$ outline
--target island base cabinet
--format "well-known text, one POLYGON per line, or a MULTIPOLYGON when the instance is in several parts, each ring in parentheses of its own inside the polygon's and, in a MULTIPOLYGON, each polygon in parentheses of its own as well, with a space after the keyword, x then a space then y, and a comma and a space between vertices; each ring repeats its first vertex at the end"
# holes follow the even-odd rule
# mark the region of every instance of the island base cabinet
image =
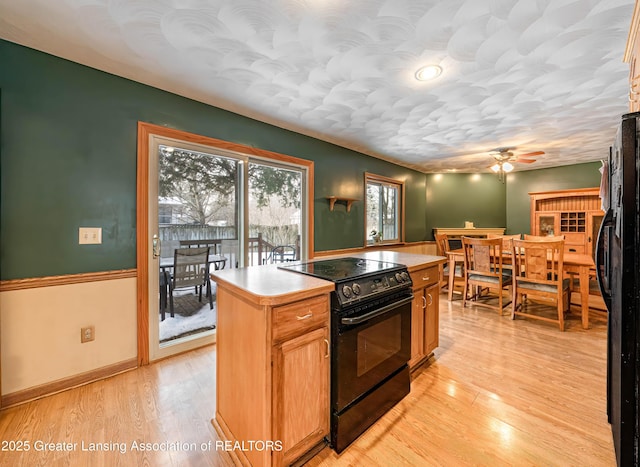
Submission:
POLYGON ((228 451, 234 465, 261 467, 277 467, 291 464, 319 443, 329 432, 330 415, 329 298, 328 293, 274 305, 256 303, 219 284, 218 291, 218 325, 216 377, 216 416, 212 422, 222 440, 247 444, 251 442, 258 443, 255 448, 228 451))
POLYGON ((438 347, 439 343, 439 284, 435 284, 424 290, 424 296, 426 304, 425 313, 425 321, 424 332, 425 338, 424 342, 425 346, 425 354, 428 356, 438 347))
POLYGON ((320 442, 329 431, 329 352, 328 327, 323 327, 275 346, 273 351, 274 361, 273 367, 274 375, 273 410, 273 432, 275 439, 282 443, 282 450, 273 452, 273 465, 288 465, 320 442))
POLYGON ((411 273, 414 286, 413 292, 414 296, 412 307, 412 335, 410 369, 414 369, 428 358, 439 344, 439 293, 440 289, 438 268, 430 268, 411 273))
POLYGON ((424 349, 425 314, 424 301, 424 296, 421 289, 420 293, 415 293, 412 305, 412 316, 411 349, 411 359, 408 366, 412 369, 419 365, 426 355, 424 349))

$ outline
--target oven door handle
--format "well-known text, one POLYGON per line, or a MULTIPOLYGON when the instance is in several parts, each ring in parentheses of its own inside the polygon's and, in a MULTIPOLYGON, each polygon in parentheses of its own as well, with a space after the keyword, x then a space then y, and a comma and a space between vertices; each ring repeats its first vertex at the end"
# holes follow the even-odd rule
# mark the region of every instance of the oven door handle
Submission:
POLYGON ((389 312, 401 306, 413 301, 413 297, 411 296, 383 307, 374 311, 367 313, 363 315, 351 318, 341 318, 341 324, 350 325, 358 324, 376 317, 380 316, 389 312))

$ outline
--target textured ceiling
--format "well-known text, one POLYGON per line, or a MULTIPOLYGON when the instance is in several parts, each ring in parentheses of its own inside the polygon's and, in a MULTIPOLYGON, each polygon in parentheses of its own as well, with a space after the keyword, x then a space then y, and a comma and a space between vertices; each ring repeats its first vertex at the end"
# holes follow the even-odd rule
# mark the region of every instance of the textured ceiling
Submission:
POLYGON ((622 59, 633 10, 634 0, 95 0, 0 0, 0 37, 36 49, 283 127, 427 172, 458 171, 485 171, 492 159, 488 152, 498 146, 516 146, 515 154, 545 150, 535 164, 516 164, 516 171, 605 159, 619 118, 628 109, 628 66, 622 59), (417 82, 413 75, 424 64, 439 64, 445 71, 432 82, 417 82))

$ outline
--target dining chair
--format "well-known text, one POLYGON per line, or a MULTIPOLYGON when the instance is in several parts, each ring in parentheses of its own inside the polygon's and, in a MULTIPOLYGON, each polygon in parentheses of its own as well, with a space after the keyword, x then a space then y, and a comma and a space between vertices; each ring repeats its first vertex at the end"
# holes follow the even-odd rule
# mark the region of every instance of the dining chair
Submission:
MULTIPOLYGON (((436 247, 437 255, 441 256, 446 257, 448 249, 447 234, 438 233, 440 234, 435 234, 436 247)), ((440 267, 440 283, 441 289, 448 287, 448 278, 449 270, 448 263, 445 263, 441 269, 440 267)))
POLYGON ((569 310, 570 286, 570 280, 563 277, 564 240, 514 240, 512 254, 513 274, 514 284, 513 288, 512 319, 518 316, 522 316, 545 321, 558 323, 560 330, 564 332, 564 312, 569 310), (553 317, 543 314, 543 309, 530 303, 531 298, 553 303, 556 309, 553 317))
MULTIPOLYGON (((449 246, 448 235, 446 234, 440 233, 435 235, 436 244, 437 250, 437 254, 441 256, 447 257, 447 253, 450 249, 449 246)), ((441 290, 449 287, 449 262, 447 261, 440 270, 440 280, 441 290)), ((463 280, 463 262, 455 261, 454 282, 454 288, 456 284, 456 281, 459 285, 463 280)), ((463 293, 461 289, 459 293, 463 293)))
POLYGON ((486 238, 501 238, 503 241, 503 251, 511 251, 512 247, 512 242, 514 239, 519 240, 523 239, 521 234, 503 235, 505 234, 489 234, 486 238))
POLYGON ((213 309, 213 300, 209 275, 209 247, 195 248, 185 248, 178 248, 174 250, 174 262, 172 275, 169 282, 170 313, 173 318, 174 314, 174 290, 189 287, 199 287, 199 301, 202 301, 202 288, 206 286, 206 295, 209 299, 210 309, 213 309))
POLYGON ((506 288, 510 292, 512 284, 512 276, 503 270, 503 238, 478 238, 462 237, 462 242, 464 254, 464 279, 463 308, 469 300, 473 300, 476 304, 494 309, 502 314, 504 307, 510 304, 511 300, 504 302, 503 292, 506 288), (498 302, 497 306, 488 300, 495 301, 496 295, 482 295, 493 290, 497 296, 498 302), (473 286, 474 293, 470 294, 473 286))
MULTIPOLYGON (((599 285, 596 278, 596 269, 594 268, 589 271, 589 296, 598 297, 593 300, 589 300, 589 308, 596 311, 607 311, 606 305, 602 299, 602 296, 599 285)), ((570 304, 574 304, 571 300, 574 293, 580 293, 580 279, 574 274, 569 274, 570 284, 569 295, 570 293, 570 304)))
POLYGON ((160 311, 161 317, 161 321, 165 321, 165 317, 167 305, 167 296, 169 280, 168 279, 167 273, 163 268, 159 273, 159 294, 160 292, 159 301, 160 311))
MULTIPOLYGON (((501 238, 503 242, 502 249, 503 253, 508 252, 509 256, 512 249, 512 240, 520 240, 522 236, 519 234, 506 235, 502 234, 489 234, 486 238, 501 238)), ((512 268, 511 261, 503 261, 503 268, 504 272, 508 274, 512 274, 512 268)))

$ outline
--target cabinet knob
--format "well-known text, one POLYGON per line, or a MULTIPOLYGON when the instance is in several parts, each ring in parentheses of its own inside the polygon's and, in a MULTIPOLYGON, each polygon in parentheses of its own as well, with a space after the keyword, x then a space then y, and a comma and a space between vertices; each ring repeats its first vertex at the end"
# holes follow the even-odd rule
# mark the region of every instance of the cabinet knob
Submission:
POLYGON ((420 297, 422 298, 423 304, 422 308, 425 309, 427 306, 427 302, 425 297, 424 296, 420 297))
POLYGON ((433 298, 431 294, 429 293, 428 292, 429 301, 428 305, 431 306, 433 303, 433 298))
POLYGON ((327 358, 329 357, 330 349, 330 345, 328 340, 326 339, 324 339, 324 341, 326 345, 326 352, 324 357, 327 358))
POLYGON ((425 281, 429 281, 430 277, 431 276, 426 275, 428 276, 423 276, 422 280, 425 281))
POLYGON ((314 315, 312 314, 314 313, 310 312, 302 316, 297 315, 296 318, 298 320, 305 320, 310 318, 314 315))

